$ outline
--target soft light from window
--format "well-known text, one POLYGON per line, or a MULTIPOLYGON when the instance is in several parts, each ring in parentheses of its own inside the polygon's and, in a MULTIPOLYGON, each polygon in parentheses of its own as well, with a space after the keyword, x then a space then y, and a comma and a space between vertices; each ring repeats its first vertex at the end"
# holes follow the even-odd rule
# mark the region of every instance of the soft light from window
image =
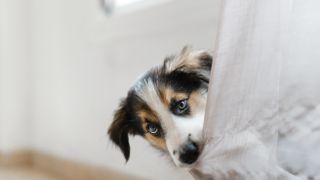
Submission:
POLYGON ((108 15, 115 14, 124 14, 126 13, 135 11, 146 7, 150 7, 154 5, 170 1, 172 0, 99 0, 101 1, 101 5, 103 9, 108 15))
POLYGON ((115 0, 114 3, 114 4, 116 8, 119 7, 123 7, 129 5, 131 5, 140 1, 144 1, 142 0, 115 0))

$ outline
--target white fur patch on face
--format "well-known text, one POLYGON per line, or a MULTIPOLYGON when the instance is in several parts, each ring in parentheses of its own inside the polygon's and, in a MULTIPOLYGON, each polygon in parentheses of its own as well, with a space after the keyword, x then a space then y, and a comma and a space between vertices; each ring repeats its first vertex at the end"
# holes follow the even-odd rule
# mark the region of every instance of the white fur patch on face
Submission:
POLYGON ((181 146, 182 146, 190 140, 194 142, 200 142, 202 138, 202 132, 204 119, 204 115, 205 115, 204 111, 200 111, 202 112, 195 113, 193 116, 189 117, 181 117, 173 115, 171 120, 173 121, 174 126, 170 127, 170 129, 167 129, 166 143, 170 154, 176 165, 181 167, 184 166, 179 160, 181 146))
POLYGON ((161 125, 163 129, 167 129, 168 127, 172 127, 172 121, 171 121, 167 119, 171 119, 171 114, 166 106, 163 104, 157 89, 155 86, 155 85, 152 80, 153 79, 145 79, 144 81, 140 82, 141 84, 138 85, 136 89, 135 89, 138 94, 148 105, 153 111, 157 113, 157 114, 161 120, 161 125))
POLYGON ((179 116, 175 115, 171 112, 169 107, 163 101, 154 82, 151 78, 147 78, 137 83, 135 89, 138 95, 157 115, 159 119, 161 126, 165 133, 165 142, 169 153, 174 162, 177 166, 182 167, 186 166, 186 164, 181 163, 179 159, 182 145, 183 146, 190 141, 198 143, 201 142, 203 125, 205 112, 205 106, 206 92, 199 91, 200 96, 197 96, 198 100, 199 101, 195 109, 192 109, 192 114, 185 116, 179 116), (202 98, 204 99, 202 102, 202 98))
POLYGON ((130 146, 128 136, 140 136, 146 140, 154 147, 170 156, 176 165, 182 167, 192 164, 196 162, 203 148, 202 132, 204 119, 204 114, 210 76, 211 67, 213 62, 212 56, 206 51, 192 51, 187 45, 179 54, 165 58, 163 63, 150 69, 150 70, 143 74, 136 80, 127 93, 127 97, 121 100, 120 104, 114 115, 113 121, 108 131, 110 138, 115 145, 119 147, 128 162, 130 155, 130 146))

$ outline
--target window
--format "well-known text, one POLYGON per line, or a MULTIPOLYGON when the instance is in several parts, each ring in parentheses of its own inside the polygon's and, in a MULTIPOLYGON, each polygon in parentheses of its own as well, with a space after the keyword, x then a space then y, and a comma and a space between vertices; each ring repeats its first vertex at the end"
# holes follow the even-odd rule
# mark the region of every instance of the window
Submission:
POLYGON ((143 0, 114 0, 114 8, 117 8, 115 9, 123 7, 130 5, 134 5, 132 4, 138 3, 140 2, 141 4, 141 1, 145 1, 143 0))
POLYGON ((161 3, 163 3, 168 1, 170 0, 101 0, 102 3, 101 3, 104 10, 108 15, 115 14, 119 14, 131 12, 139 9, 144 8, 161 3))

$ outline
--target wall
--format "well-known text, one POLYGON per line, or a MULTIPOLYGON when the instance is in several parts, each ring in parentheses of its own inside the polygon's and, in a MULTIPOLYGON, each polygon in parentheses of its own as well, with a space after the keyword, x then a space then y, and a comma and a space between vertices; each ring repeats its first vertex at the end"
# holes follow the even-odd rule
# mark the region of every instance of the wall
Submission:
MULTIPOLYGON (((192 45, 196 48, 213 49, 215 37, 219 1, 205 0, 196 1, 188 0, 178 0, 165 3, 128 14, 120 14, 113 17, 108 17, 100 10, 98 1, 86 0, 32 0, 29 4, 29 21, 24 21, 24 17, 20 17, 16 22, 26 22, 30 31, 28 35, 21 32, 21 28, 12 27, 6 24, 10 30, 15 29, 24 37, 33 39, 27 41, 26 49, 19 47, 19 51, 31 54, 26 62, 22 55, 11 53, 18 57, 14 65, 8 56, 4 58, 5 70, 1 69, 2 75, 5 84, 0 84, 5 94, 3 98, 16 97, 12 99, 5 99, 2 104, 8 107, 7 103, 18 104, 23 107, 12 107, 10 112, 1 114, 20 115, 16 123, 19 127, 13 126, 14 130, 10 131, 9 121, 4 117, 6 125, 1 124, 2 140, 9 138, 12 131, 25 139, 22 144, 30 145, 34 149, 54 155, 73 160, 111 168, 151 179, 190 179, 190 175, 175 169, 168 158, 155 150, 147 143, 139 137, 131 138, 132 151, 131 158, 127 165, 119 151, 111 144, 106 135, 107 128, 111 122, 113 112, 118 105, 120 98, 125 96, 128 89, 135 79, 149 68, 162 62, 165 56, 176 52, 186 44, 192 45), (18 79, 7 80, 10 67, 17 73, 18 79), (22 113, 11 112, 16 109, 20 109, 22 113), (19 129, 23 129, 22 133, 17 133, 19 129), (12 101, 23 101, 21 104, 12 101), (7 91, 4 86, 11 87, 7 91), (12 81, 16 84, 6 84, 12 81), (24 83, 30 81, 30 86, 24 83), (9 94, 15 92, 14 96, 9 94)), ((15 13, 20 9, 15 4, 15 13)), ((1 47, 2 51, 6 51, 6 47, 1 47)), ((5 32, 5 37, 11 32, 5 32)), ((14 45, 21 43, 17 40, 14 45)))
POLYGON ((30 144, 30 133, 29 131, 31 116, 30 108, 31 104, 31 99, 30 95, 31 87, 30 75, 31 67, 29 59, 29 47, 27 43, 29 37, 29 29, 28 18, 29 12, 28 3, 22 0, 12 0, 10 1, 0 0, 0 152, 6 153, 16 149, 29 148, 30 144))

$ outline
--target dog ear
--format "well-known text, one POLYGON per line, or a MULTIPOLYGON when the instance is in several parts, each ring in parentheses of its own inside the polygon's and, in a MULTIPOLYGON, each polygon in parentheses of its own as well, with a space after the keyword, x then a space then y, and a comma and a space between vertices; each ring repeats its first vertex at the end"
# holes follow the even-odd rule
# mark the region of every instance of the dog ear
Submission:
POLYGON ((109 136, 113 143, 118 146, 121 150, 127 162, 130 156, 130 147, 129 140, 128 136, 130 132, 132 127, 130 125, 130 117, 127 106, 128 106, 127 101, 128 100, 124 100, 120 105, 120 108, 115 112, 113 121, 108 131, 109 136))
POLYGON ((190 72, 195 72, 206 75, 210 74, 211 68, 213 61, 213 59, 209 52, 204 50, 194 51, 189 47, 185 46, 177 56, 172 56, 165 59, 164 64, 164 69, 166 73, 168 73, 179 70, 181 71, 190 72))

